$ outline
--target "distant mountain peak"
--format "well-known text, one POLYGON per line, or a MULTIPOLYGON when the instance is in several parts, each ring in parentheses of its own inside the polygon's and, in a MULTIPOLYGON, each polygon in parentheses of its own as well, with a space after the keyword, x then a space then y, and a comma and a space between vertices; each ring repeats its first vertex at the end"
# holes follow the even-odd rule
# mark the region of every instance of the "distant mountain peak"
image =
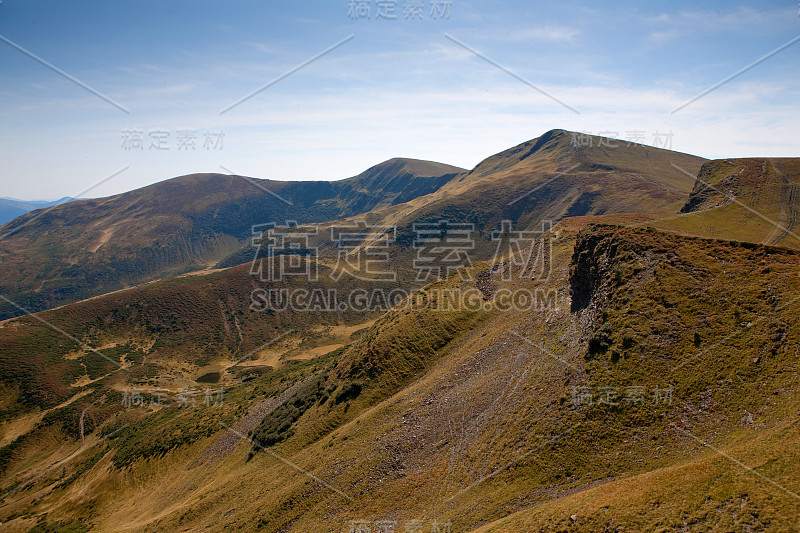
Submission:
POLYGON ((367 175, 372 175, 383 172, 398 173, 406 172, 417 177, 424 177, 439 176, 447 174, 456 174, 466 172, 467 170, 456 166, 425 160, 410 158, 398 157, 394 157, 371 167, 355 178, 367 175))
POLYGON ((35 210, 59 205, 74 201, 76 198, 66 196, 56 200, 22 200, 6 197, 0 198, 0 226, 18 217, 35 210))

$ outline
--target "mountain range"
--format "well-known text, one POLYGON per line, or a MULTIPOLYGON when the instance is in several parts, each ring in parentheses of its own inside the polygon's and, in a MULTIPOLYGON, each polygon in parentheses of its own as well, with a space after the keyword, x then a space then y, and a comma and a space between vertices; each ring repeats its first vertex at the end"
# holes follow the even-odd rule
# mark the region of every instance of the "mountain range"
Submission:
POLYGON ((66 197, 53 201, 29 201, 3 197, 0 200, 0 225, 4 224, 24 214, 38 209, 42 209, 70 202, 76 198, 66 197))
POLYGON ((292 220, 301 223, 316 222, 358 214, 380 207, 400 203, 438 189, 463 169, 437 163, 405 159, 393 159, 375 166, 355 177, 339 181, 283 182, 217 174, 197 174, 178 177, 133 191, 105 198, 78 201, 42 211, 34 211, 0 227, 0 293, 8 295, 19 307, 4 302, 0 309, 0 318, 23 314, 21 308, 33 312, 164 277, 207 268, 238 249, 251 238, 253 225, 292 220))
POLYGON ((796 233, 800 158, 734 158, 713 160, 608 138, 553 130, 479 162, 471 171, 425 161, 394 159, 338 182, 281 182, 215 174, 187 175, 109 198, 78 201, 21 216, 0 228, 0 292, 6 304, 0 328, 0 523, 6 531, 482 531, 794 531, 800 528, 798 355, 800 351, 800 238, 796 233), (471 259, 435 275, 418 276, 427 256, 454 227, 471 259), (377 245, 377 269, 335 273, 377 245), (263 276, 275 261, 312 270, 317 276, 263 276), (394 292, 402 296, 388 305, 353 306, 353 296, 394 292), (309 234, 303 245, 275 252, 268 244, 301 230, 309 234), (322 295, 285 307, 264 296, 280 292, 322 295), (505 248, 515 233, 532 236, 540 248, 505 248), (343 251, 341 232, 373 228, 343 251), (272 223, 276 232, 259 236, 254 227, 272 223), (321 303, 331 293, 344 297, 330 308, 321 303))

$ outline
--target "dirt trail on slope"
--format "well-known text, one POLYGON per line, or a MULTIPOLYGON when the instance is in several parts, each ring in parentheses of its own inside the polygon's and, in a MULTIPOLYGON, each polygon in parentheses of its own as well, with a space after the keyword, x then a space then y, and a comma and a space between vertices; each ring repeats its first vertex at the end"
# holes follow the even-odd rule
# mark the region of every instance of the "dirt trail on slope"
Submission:
POLYGON ((2 437, 0 437, 0 447, 6 446, 18 437, 32 431, 39 422, 49 413, 53 411, 67 406, 78 399, 91 393, 93 389, 87 389, 77 393, 67 400, 56 406, 37 413, 31 413, 25 414, 11 420, 0 427, 2 431, 2 437))

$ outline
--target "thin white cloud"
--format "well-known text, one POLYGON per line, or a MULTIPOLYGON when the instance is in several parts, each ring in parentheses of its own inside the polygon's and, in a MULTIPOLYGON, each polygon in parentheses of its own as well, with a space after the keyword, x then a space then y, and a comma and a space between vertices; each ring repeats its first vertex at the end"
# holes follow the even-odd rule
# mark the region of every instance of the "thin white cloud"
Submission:
POLYGON ((533 41, 556 42, 572 42, 576 36, 581 32, 577 29, 563 26, 540 26, 542 27, 528 28, 516 31, 507 31, 499 34, 498 38, 502 40, 515 41, 533 41))
POLYGON ((787 7, 780 9, 757 9, 747 6, 739 6, 734 9, 683 11, 679 13, 676 18, 680 20, 688 21, 711 28, 724 29, 746 29, 751 30, 757 27, 764 27, 768 28, 781 23, 793 22, 794 8, 787 3, 787 7))
POLYGON ((669 30, 658 31, 658 30, 650 32, 648 36, 649 41, 654 44, 662 44, 676 39, 683 35, 683 33, 676 29, 667 29, 669 30))
POLYGON ((271 55, 277 55, 282 51, 277 47, 268 43, 258 42, 249 42, 248 44, 254 49, 260 52, 265 53, 271 55))
MULTIPOLYGON (((373 94, 366 89, 309 98, 305 95, 280 94, 252 103, 245 113, 231 115, 219 126, 226 132, 222 151, 162 152, 147 150, 133 152, 120 149, 121 129, 94 124, 83 131, 76 129, 42 131, 34 127, 8 140, 6 158, 24 182, 37 181, 37 190, 61 191, 64 187, 63 167, 91 177, 92 169, 131 164, 129 173, 95 192, 99 195, 111 194, 189 172, 214 171, 221 163, 247 175, 277 179, 336 179, 355 175, 371 165, 396 156, 436 160, 469 168, 488 156, 555 128, 626 138, 630 131, 644 132, 645 143, 653 144, 655 132, 673 133, 671 148, 708 157, 767 156, 790 155, 797 151, 794 128, 787 120, 799 95, 797 89, 765 82, 733 85, 710 98, 696 102, 683 116, 671 116, 668 111, 685 100, 684 91, 603 86, 576 87, 548 85, 544 88, 583 110, 582 116, 575 116, 512 81, 488 91, 463 87, 450 90, 388 91, 373 94), (42 173, 41 154, 51 153, 59 167, 42 173), (86 152, 92 159, 84 161, 86 152)), ((164 126, 171 130, 202 125, 192 109, 177 109, 168 114, 154 113, 136 117, 142 126, 164 126)), ((8 195, 27 197, 25 190, 14 190, 8 195)), ((75 187, 67 187, 63 194, 75 193, 75 187)))
POLYGON ((745 31, 749 34, 755 31, 775 31, 776 27, 784 25, 796 24, 797 18, 793 7, 787 2, 787 6, 779 9, 758 9, 748 6, 739 6, 732 8, 726 6, 718 9, 700 10, 683 10, 673 13, 666 13, 652 14, 635 11, 631 12, 630 16, 641 24, 657 28, 662 31, 678 31, 685 33, 690 30, 697 30, 701 28, 711 32, 745 31))

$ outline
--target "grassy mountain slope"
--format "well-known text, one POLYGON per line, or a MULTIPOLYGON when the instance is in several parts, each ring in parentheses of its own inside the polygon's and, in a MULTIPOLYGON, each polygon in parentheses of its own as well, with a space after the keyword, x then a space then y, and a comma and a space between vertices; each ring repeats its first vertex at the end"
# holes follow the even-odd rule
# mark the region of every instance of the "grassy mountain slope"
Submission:
MULTIPOLYGON (((349 340, 352 327, 372 320, 378 315, 351 310, 317 313, 285 309, 279 312, 252 310, 251 292, 261 286, 244 266, 219 272, 167 279, 73 304, 57 309, 0 323, 0 386, 4 391, 4 400, 0 407, 0 423, 25 413, 52 407, 76 395, 93 389, 97 398, 110 389, 120 390, 127 387, 176 389, 193 385, 204 369, 220 374, 223 385, 238 381, 243 377, 275 369, 284 359, 316 355, 318 348, 349 340), (267 347, 265 343, 278 338, 283 342, 267 347), (69 332, 70 339, 59 332, 69 332)), ((329 268, 322 266, 320 280, 314 286, 323 291, 335 289, 346 295, 357 286, 348 277, 335 284, 327 275, 329 268)), ((307 283, 290 279, 275 288, 309 287, 307 283)))
MULTIPOLYGON (((253 224, 287 221, 316 222, 357 214, 433 192, 463 169, 437 163, 402 159, 394 159, 371 168, 355 177, 335 182, 281 182, 215 174, 197 174, 175 178, 134 191, 106 198, 77 201, 48 210, 29 213, 0 228, 0 256, 0 293, 27 309, 35 311, 97 295, 157 278, 207 267, 238 249, 250 237, 253 224)), ((0 307, 0 317, 21 315, 20 309, 4 301, 0 307)))
POLYGON ((657 228, 686 234, 715 238, 723 238, 800 248, 797 226, 800 201, 797 194, 800 187, 800 158, 749 158, 717 160, 706 163, 698 174, 698 178, 686 204, 678 215, 655 221, 650 225, 657 228))
POLYGON ((732 531, 797 531, 800 522, 786 515, 796 509, 795 497, 785 491, 796 491, 791 482, 799 477, 798 459, 792 451, 798 449, 799 442, 796 425, 790 424, 763 431, 754 436, 743 436, 724 443, 714 442, 691 458, 663 468, 603 484, 544 503, 528 510, 518 512, 480 528, 475 532, 526 531, 672 531, 677 530, 727 532, 732 531))
MULTIPOLYGON (((77 531, 351 531, 360 524, 365 528, 452 525, 451 531, 794 531, 798 526, 798 372, 800 299, 800 251, 789 248, 791 235, 766 230, 753 238, 735 223, 717 224, 707 234, 698 220, 682 229, 667 224, 738 205, 701 182, 734 191, 738 200, 791 226, 795 160, 735 160, 716 162, 597 138, 576 147, 571 133, 557 130, 489 159, 426 196, 377 208, 357 218, 400 225, 390 262, 402 271, 393 286, 414 289, 410 224, 442 218, 475 223, 480 235, 476 257, 489 257, 488 233, 505 217, 520 227, 537 228, 542 217, 563 218, 553 230, 552 272, 544 280, 520 273, 512 260, 496 264, 477 261, 464 271, 423 286, 411 299, 417 305, 378 313, 252 312, 249 291, 261 287, 245 265, 203 275, 167 279, 42 313, 43 318, 123 365, 121 369, 27 316, 0 324, 2 416, 0 443, 0 521, 9 532, 61 527, 77 531), (525 289, 538 297, 535 305, 520 309, 504 305, 504 294, 525 289), (124 402, 131 386, 149 397, 162 392, 172 399, 166 404, 124 402), (196 406, 173 401, 182 394, 195 394, 196 406), (207 390, 226 397, 218 406, 209 401, 207 390)), ((346 277, 337 286, 328 277, 334 249, 322 239, 320 287, 348 291, 369 285, 346 277)), ((736 212, 748 229, 763 219, 744 208, 736 212)), ((372 188, 379 174, 362 178, 361 190, 372 188)), ((304 287, 302 279, 267 286, 304 287)))
POLYGON ((595 136, 583 136, 562 130, 552 130, 537 138, 486 159, 469 172, 453 180, 432 195, 421 197, 398 208, 385 210, 383 214, 389 222, 404 225, 419 220, 448 217, 462 221, 473 221, 481 229, 503 219, 516 221, 521 228, 537 225, 543 219, 557 220, 566 216, 573 216, 631 212, 674 213, 685 203, 685 193, 694 183, 694 179, 675 169, 672 162, 695 173, 705 160, 696 156, 595 136))
POLYGON ((49 523, 85 521, 99 531, 230 530, 237 531, 348 531, 352 520, 452 522, 454 530, 621 530, 743 525, 791 530, 799 507, 796 499, 774 484, 796 492, 797 457, 786 453, 797 439, 797 319, 800 309, 800 256, 788 249, 682 237, 649 230, 597 225, 579 234, 563 230, 554 248, 556 270, 546 282, 516 278, 510 283, 476 265, 472 281, 454 277, 423 289, 433 299, 439 289, 483 286, 490 303, 503 287, 552 288, 560 296, 540 312, 475 309, 450 312, 397 310, 387 314, 346 348, 232 387, 223 409, 196 413, 182 408, 123 410, 96 434, 120 433, 88 448, 86 443, 50 445, 54 457, 75 455, 82 460, 34 480, 18 469, 3 478, 8 487, 23 486, 0 507, 9 527, 31 527, 44 513, 49 523), (215 460, 199 462, 260 400, 274 398, 259 426, 249 426, 215 460), (713 453, 703 442, 753 468, 772 483, 713 453), (249 430, 264 447, 244 442, 249 430))

